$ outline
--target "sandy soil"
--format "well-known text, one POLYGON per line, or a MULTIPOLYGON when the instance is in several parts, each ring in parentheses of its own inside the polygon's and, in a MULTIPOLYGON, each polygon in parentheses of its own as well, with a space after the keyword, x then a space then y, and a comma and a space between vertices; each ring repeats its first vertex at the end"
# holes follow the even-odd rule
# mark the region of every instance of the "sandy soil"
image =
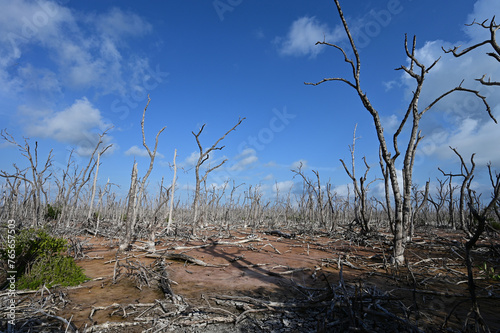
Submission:
MULTIPOLYGON (((155 253, 183 254, 202 261, 211 266, 203 266, 180 260, 164 260, 174 293, 181 296, 192 312, 198 309, 223 308, 237 316, 254 306, 228 307, 217 296, 249 297, 270 302, 307 302, 308 298, 318 298, 322 290, 326 297, 323 302, 334 299, 325 292, 339 285, 341 276, 354 293, 363 291, 378 295, 371 300, 359 301, 368 321, 378 299, 390 297, 395 307, 389 310, 404 318, 405 313, 395 313, 406 307, 409 322, 416 323, 420 329, 440 331, 448 315, 447 327, 457 331, 462 328, 471 306, 464 263, 463 234, 432 230, 417 236, 407 249, 409 266, 396 269, 384 263, 390 253, 390 236, 386 235, 368 239, 299 235, 292 240, 258 231, 255 239, 239 244, 228 244, 248 240, 251 230, 240 230, 228 238, 216 238, 216 232, 207 231, 201 240, 192 241, 169 239, 160 239, 155 253), (203 244, 208 246, 201 248, 193 248, 203 244)), ((56 315, 70 319, 81 332, 92 326, 112 322, 131 322, 135 316, 128 315, 134 304, 143 309, 166 297, 157 284, 143 285, 139 290, 137 281, 123 267, 117 281, 113 283, 117 245, 114 241, 98 237, 80 237, 87 257, 77 261, 91 280, 74 289, 64 289, 69 302, 56 315)), ((283 312, 293 321, 294 311, 282 311, 272 306, 253 320, 242 317, 237 327, 232 323, 220 326, 208 324, 182 328, 170 325, 169 331, 195 332, 226 331, 245 331, 246 323, 268 327, 262 331, 290 332, 328 331, 336 317, 330 310, 316 308, 315 312, 300 314, 301 306, 295 307, 299 322, 292 325, 284 319, 283 312), (262 321, 280 314, 276 329, 269 329, 270 322, 262 321)), ((500 283, 478 271, 478 265, 485 262, 499 273, 499 239, 489 238, 480 242, 481 247, 474 252, 477 289, 481 314, 492 332, 500 330, 500 283)), ((156 259, 146 257, 147 253, 139 248, 145 244, 136 241, 134 251, 119 254, 120 263, 139 261, 145 268, 154 263, 156 259)), ((115 331, 141 332, 151 326, 141 325, 115 331)), ((354 299, 345 301, 353 307, 354 299)))

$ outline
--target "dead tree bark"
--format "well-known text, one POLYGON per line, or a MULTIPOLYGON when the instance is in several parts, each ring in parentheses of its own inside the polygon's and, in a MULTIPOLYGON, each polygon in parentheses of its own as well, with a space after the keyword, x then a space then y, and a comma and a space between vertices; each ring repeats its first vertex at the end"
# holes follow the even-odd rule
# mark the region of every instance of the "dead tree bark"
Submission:
POLYGON ((309 214, 309 220, 313 221, 315 211, 317 211, 317 220, 320 225, 326 228, 324 216, 323 193, 321 189, 321 184, 320 179, 319 172, 315 170, 311 170, 315 175, 318 181, 315 183, 310 179, 306 177, 302 170, 302 161, 297 169, 298 170, 293 169, 291 170, 295 175, 293 176, 299 175, 303 179, 304 187, 304 191, 306 191, 308 195, 307 205, 309 214), (317 200, 313 200, 314 197, 317 200))
POLYGON ((360 57, 340 5, 339 0, 335 0, 337 9, 352 50, 354 54, 355 60, 349 59, 344 49, 340 46, 323 41, 315 44, 331 46, 342 52, 345 61, 351 67, 354 81, 343 78, 326 78, 315 83, 304 83, 311 85, 317 85, 330 81, 339 81, 347 84, 355 90, 363 105, 373 119, 383 159, 387 167, 391 183, 393 198, 395 206, 394 219, 393 261, 398 264, 403 264, 407 232, 411 217, 411 195, 413 168, 416 149, 422 138, 419 128, 420 118, 438 102, 448 95, 456 91, 463 91, 473 94, 482 100, 490 116, 494 119, 485 97, 477 91, 465 88, 460 85, 442 94, 421 111, 418 104, 426 74, 435 66, 439 59, 435 61, 428 67, 421 63, 416 57, 416 38, 413 39, 413 45, 410 52, 407 43, 407 39, 405 35, 405 52, 410 61, 410 67, 402 66, 396 70, 403 70, 416 81, 416 86, 405 114, 397 130, 393 136, 394 155, 392 154, 386 141, 379 113, 362 89, 360 80, 361 64, 360 57), (403 162, 403 191, 401 192, 397 175, 396 160, 401 154, 399 149, 398 138, 410 116, 412 122, 403 162))
POLYGON ((436 186, 436 193, 434 196, 430 195, 428 201, 434 206, 436 213, 436 226, 440 227, 441 225, 442 227, 442 220, 441 211, 444 206, 446 199, 448 195, 448 190, 445 185, 446 185, 446 180, 443 180, 437 179, 439 186, 436 186))
POLYGON ((482 211, 478 206, 477 210, 473 202, 470 188, 468 188, 469 196, 469 208, 477 223, 477 227, 472 237, 465 243, 466 263, 468 275, 468 286, 472 302, 472 306, 464 326, 467 327, 468 322, 472 315, 476 332, 489 332, 489 330, 481 315, 475 291, 476 288, 472 269, 472 260, 470 254, 470 252, 477 242, 485 229, 487 215, 495 206, 500 197, 500 174, 496 173, 495 177, 492 175, 491 164, 488 164, 488 168, 491 184, 493 188, 492 198, 488 205, 482 211))
POLYGON ((171 192, 169 208, 169 215, 167 227, 167 235, 170 231, 170 226, 171 228, 173 210, 174 200, 174 195, 176 182, 177 174, 177 167, 176 163, 177 149, 174 150, 173 166, 174 174, 171 187, 171 192))
POLYGON ((225 159, 214 167, 208 168, 202 176, 200 174, 200 169, 201 165, 209 159, 209 155, 212 151, 217 150, 221 150, 226 146, 217 147, 220 141, 221 141, 231 132, 237 128, 246 118, 240 118, 236 124, 221 137, 208 149, 204 150, 202 146, 199 138, 206 124, 203 124, 198 133, 192 132, 196 140, 198 147, 199 151, 199 155, 195 167, 195 190, 193 204, 194 217, 193 219, 192 234, 195 235, 196 233, 196 228, 198 227, 199 219, 199 202, 201 187, 201 183, 206 181, 209 173, 222 166, 228 159, 225 159))
POLYGON ((133 220, 133 216, 135 216, 136 201, 137 191, 137 163, 134 161, 131 177, 131 182, 128 197, 128 201, 126 213, 124 217, 125 221, 125 234, 123 238, 119 247, 119 251, 124 251, 128 249, 131 243, 133 230, 134 226, 133 220))
POLYGON ((456 230, 456 223, 454 211, 454 205, 453 194, 455 190, 458 187, 453 187, 452 182, 453 177, 464 176, 461 174, 445 173, 441 168, 437 168, 444 176, 449 177, 448 188, 448 207, 449 223, 452 229, 452 230, 456 230))
POLYGON ((47 177, 45 174, 51 166, 52 160, 52 148, 50 151, 44 166, 42 170, 39 170, 38 165, 38 142, 35 142, 34 156, 29 145, 28 139, 24 138, 24 146, 16 142, 13 136, 3 129, 0 134, 5 141, 16 146, 24 157, 26 157, 31 166, 24 170, 20 170, 14 165, 16 169, 16 174, 11 175, 2 170, 0 173, 0 177, 5 178, 9 178, 20 179, 29 184, 31 188, 29 193, 33 201, 33 209, 31 213, 32 219, 32 226, 36 228, 43 217, 43 211, 41 207, 41 193, 44 193, 43 186, 53 173, 50 173, 47 177), (31 179, 25 178, 26 172, 26 171, 31 170, 31 179))
POLYGON ((365 185, 370 167, 367 163, 365 156, 363 159, 366 169, 363 177, 360 177, 360 182, 359 187, 355 172, 355 153, 356 133, 357 123, 354 129, 352 146, 348 146, 351 154, 351 164, 352 168, 350 172, 342 159, 339 160, 343 164, 344 169, 352 181, 354 190, 354 206, 355 222, 360 225, 363 233, 366 233, 370 231, 370 226, 371 210, 369 213, 368 210, 366 196, 370 185, 378 179, 376 179, 365 185))
POLYGON ((460 226, 458 227, 465 232, 471 237, 470 223, 465 221, 465 208, 466 190, 470 185, 473 178, 473 173, 475 169, 475 164, 474 159, 475 153, 471 155, 471 166, 470 171, 459 152, 455 148, 449 147, 459 158, 461 163, 461 174, 454 174, 454 176, 464 177, 460 188, 459 207, 459 220, 460 226))
MULTIPOLYGON (((150 164, 148 170, 144 176, 141 180, 139 191, 139 201, 136 202, 136 204, 140 203, 145 186, 147 180, 152 171, 154 165, 154 161, 156 156, 158 144, 158 140, 161 133, 165 130, 166 126, 161 128, 156 135, 155 140, 155 146, 152 152, 146 143, 144 126, 145 120, 145 115, 148 107, 151 100, 148 93, 148 100, 143 112, 141 123, 141 128, 144 148, 146 149, 150 158, 150 164)), ((155 246, 155 226, 153 225, 150 230, 150 238, 148 244, 149 250, 154 252, 155 246)), ((135 216, 133 222, 135 224, 135 216)), ((134 210, 137 211, 137 209, 134 210)))
POLYGON ((419 201, 418 195, 422 191, 418 191, 415 187, 414 196, 414 201, 415 205, 412 212, 411 224, 410 225, 409 238, 410 242, 412 238, 413 238, 415 226, 415 221, 417 217, 420 210, 427 204, 429 195, 429 187, 430 181, 427 181, 425 187, 424 193, 422 195, 421 193, 422 199, 422 200, 419 204, 418 200, 419 201))
MULTIPOLYGON (((127 209, 128 213, 132 202, 133 208, 131 217, 127 212, 127 231, 128 231, 124 240, 120 246, 120 251, 129 248, 134 230, 137 217, 137 213, 145 188, 147 180, 152 171, 157 151, 159 135, 165 130, 165 126, 158 131, 155 138, 155 145, 152 152, 146 143, 144 124, 145 122, 145 115, 151 99, 148 94, 148 100, 144 109, 141 121, 141 129, 143 141, 143 145, 147 152, 150 158, 150 164, 148 169, 141 181, 138 189, 136 189, 137 177, 137 163, 134 163, 134 166, 132 175, 131 186, 129 194, 129 206, 127 209), (132 197, 135 200, 131 201, 132 197)), ((150 238, 148 244, 149 250, 154 251, 155 243, 155 227, 157 226, 150 225, 150 238)))
MULTIPOLYGON (((96 166, 96 162, 94 161, 94 157, 103 142, 103 138, 112 127, 110 127, 101 134, 99 135, 99 139, 93 151, 85 168, 80 170, 80 171, 77 175, 77 167, 75 167, 75 173, 72 182, 68 184, 61 211, 58 221, 59 222, 66 220, 66 227, 69 228, 72 214, 77 207, 80 193, 82 189, 90 179, 93 171, 96 166), (70 197, 72 193, 74 197, 70 197)), ((113 145, 111 144, 102 149, 98 154, 102 155, 113 145)), ((71 154, 68 160, 68 170, 71 163, 71 154)))
POLYGON ((96 168, 94 175, 94 179, 92 189, 91 199, 90 199, 88 215, 87 214, 87 219, 89 222, 91 218, 94 201, 96 190, 97 181, 99 168, 100 163, 100 159, 101 153, 98 153, 97 155, 96 168))

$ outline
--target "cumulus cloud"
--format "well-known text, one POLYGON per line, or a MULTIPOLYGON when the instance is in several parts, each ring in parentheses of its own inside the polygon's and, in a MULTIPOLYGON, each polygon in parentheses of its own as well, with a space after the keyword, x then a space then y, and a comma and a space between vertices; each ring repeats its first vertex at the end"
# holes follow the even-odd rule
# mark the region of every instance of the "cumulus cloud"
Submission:
MULTIPOLYGON (((491 121, 483 122, 477 119, 469 118, 465 118, 459 126, 454 130, 439 130, 434 132, 425 142, 420 149, 420 152, 427 156, 443 160, 447 159, 455 161, 457 157, 449 147, 456 148, 459 153, 467 160, 473 153, 476 153, 475 159, 476 163, 484 165, 490 161, 495 166, 500 166, 500 156, 498 153, 498 144, 500 141, 500 126, 491 121)), ((496 107, 496 118, 500 117, 500 107, 496 107)))
POLYGON ((308 164, 307 160, 301 159, 300 160, 293 162, 290 167, 292 168, 290 169, 298 170, 300 167, 303 170, 308 168, 308 164))
MULTIPOLYGON (((28 135, 37 137, 48 138, 77 147, 77 152, 81 155, 89 155, 99 140, 99 134, 112 126, 103 120, 100 110, 94 108, 92 104, 85 98, 77 100, 70 106, 62 111, 44 110, 38 110, 23 106, 19 107, 18 112, 22 123, 28 135)), ((104 143, 108 144, 113 138, 106 134, 103 139, 104 143)))
POLYGON ((309 17, 305 16, 294 21, 290 27, 286 38, 278 37, 275 41, 279 48, 279 52, 283 55, 304 56, 316 57, 324 48, 323 48, 314 44, 318 41, 324 41, 331 43, 335 43, 344 38, 343 30, 338 26, 332 29, 325 23, 321 23, 314 17, 309 17))
POLYGON ((268 174, 261 180, 265 181, 269 181, 275 179, 274 175, 272 174, 268 174))
MULTIPOLYGON (((441 100, 422 118, 421 127, 425 137, 420 146, 419 152, 425 156, 456 162, 456 157, 448 146, 456 148, 467 157, 476 152, 476 162, 483 163, 490 161, 500 163, 500 157, 495 152, 495 143, 500 142, 500 127, 491 120, 481 99, 471 93, 463 92, 454 92, 441 100)), ((493 80, 500 81, 500 67, 497 61, 485 53, 493 51, 488 43, 457 59, 451 54, 444 54, 442 48, 451 49, 460 45, 461 50, 490 38, 487 29, 476 26, 464 26, 465 40, 459 41, 451 41, 435 40, 426 42, 416 50, 416 58, 427 66, 431 65, 436 59, 441 58, 437 64, 428 74, 424 83, 419 103, 420 111, 442 94, 457 86, 463 81, 462 87, 479 91, 481 95, 485 96, 497 119, 500 115, 499 108, 494 106, 500 105, 500 95, 495 87, 481 85, 476 79, 480 78, 485 74, 493 80)), ((475 18, 477 22, 492 18, 492 13, 500 11, 500 2, 492 0, 478 0, 474 6, 474 10, 468 17, 465 23, 471 23, 475 18)), ((415 80, 404 74, 401 79, 407 99, 411 97, 415 88, 415 80)))
POLYGON ((285 193, 291 191, 294 186, 294 181, 290 180, 285 181, 274 183, 272 188, 274 193, 278 192, 283 193, 285 193))
POLYGON ((194 167, 196 164, 198 160, 199 156, 199 152, 194 151, 183 161, 180 164, 181 167, 188 167, 186 168, 194 167))
POLYGON ((110 36, 114 39, 118 40, 128 36, 141 36, 152 31, 152 27, 151 24, 132 12, 125 12, 116 7, 111 9, 108 13, 98 15, 94 21, 97 25, 97 30, 103 34, 110 36))
MULTIPOLYGON (((136 145, 132 145, 127 151, 126 150, 124 154, 128 156, 132 156, 149 157, 149 155, 146 149, 145 148, 141 148, 136 145)), ((158 152, 156 152, 156 157, 158 158, 162 158, 165 156, 164 155, 158 152)))
POLYGON ((258 161, 257 153, 255 149, 251 148, 246 148, 237 156, 236 157, 236 163, 229 168, 229 170, 234 171, 240 171, 248 168, 258 161))
POLYGON ((381 117, 381 121, 384 129, 389 132, 391 132, 395 131, 398 127, 400 123, 400 121, 396 115, 392 114, 392 115, 385 117, 381 117))
POLYGON ((0 37, 0 91, 6 94, 17 93, 28 88, 35 82, 35 86, 44 86, 46 77, 39 75, 28 77, 24 75, 27 69, 33 72, 41 71, 28 57, 37 49, 37 59, 41 54, 46 65, 50 67, 52 88, 57 92, 60 88, 61 82, 66 87, 77 89, 97 88, 100 94, 117 93, 124 94, 135 81, 131 78, 136 68, 127 55, 129 51, 125 42, 127 38, 136 38, 151 32, 152 27, 147 21, 135 14, 114 8, 106 12, 92 15, 80 15, 69 8, 52 1, 30 1, 24 0, 14 1, 0 0, 1 11, 0 16, 0 30, 4 32, 0 37))

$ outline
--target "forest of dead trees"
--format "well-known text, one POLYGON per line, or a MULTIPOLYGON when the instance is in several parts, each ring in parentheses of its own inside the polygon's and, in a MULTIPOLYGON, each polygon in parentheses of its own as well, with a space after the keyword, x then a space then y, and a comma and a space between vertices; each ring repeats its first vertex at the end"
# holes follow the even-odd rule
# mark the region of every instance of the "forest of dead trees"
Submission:
MULTIPOLYGON (((210 186, 206 176, 217 167, 200 168, 208 154, 200 149, 200 158, 196 167, 204 174, 198 182, 195 190, 184 199, 175 198, 175 179, 157 184, 149 184, 146 180, 152 169, 158 141, 151 153, 151 164, 145 176, 139 178, 136 164, 133 168, 129 193, 126 199, 117 195, 117 185, 112 183, 100 184, 96 182, 100 163, 106 163, 99 158, 110 146, 103 147, 100 139, 86 165, 75 165, 71 153, 65 170, 56 170, 51 166, 52 154, 42 159, 37 155, 38 144, 25 138, 21 144, 6 131, 2 131, 2 138, 16 146, 25 158, 26 168, 15 167, 14 171, 1 171, 2 183, 0 217, 2 221, 15 220, 18 228, 47 227, 59 234, 76 234, 87 233, 118 237, 128 246, 132 239, 148 239, 154 245, 155 237, 170 235, 196 237, 197 231, 209 226, 229 235, 232 230, 249 227, 255 230, 284 230, 295 233, 334 234, 340 226, 360 235, 379 231, 394 232, 394 216, 390 197, 377 197, 370 194, 370 184, 385 181, 370 176, 370 167, 363 158, 363 176, 356 178, 354 149, 356 137, 354 132, 351 166, 341 162, 353 183, 348 189, 347 197, 338 195, 332 182, 322 180, 319 171, 305 170, 300 166, 290 171, 290 177, 302 184, 301 188, 282 192, 278 188, 273 196, 265 196, 258 185, 239 184, 228 180, 221 186, 210 186)), ((410 242, 414 231, 419 228, 439 228, 463 231, 465 236, 472 237, 478 226, 478 214, 486 209, 484 231, 494 234, 500 230, 499 174, 494 171, 491 165, 487 165, 491 187, 491 193, 478 193, 470 187, 476 170, 473 154, 467 161, 456 149, 450 147, 457 155, 457 171, 446 173, 440 169, 442 176, 422 184, 411 184, 411 217, 407 238, 410 242)), ((217 146, 222 137, 209 150, 222 148, 217 146)), ((240 120, 227 134, 242 122, 240 120)))
MULTIPOLYGON (((277 231, 287 235, 307 234, 338 235, 339 230, 354 237, 369 237, 383 231, 394 236, 393 257, 392 265, 404 265, 404 247, 410 243, 416 231, 437 228, 463 232, 471 296, 474 300, 474 284, 469 253, 482 235, 497 235, 500 230, 500 174, 494 169, 499 167, 488 164, 485 169, 491 190, 480 194, 471 186, 477 172, 474 156, 464 156, 454 147, 450 147, 456 158, 456 169, 447 171, 439 169, 441 176, 421 184, 413 183, 413 163, 418 144, 423 137, 418 126, 420 118, 441 99, 454 92, 470 93, 482 101, 490 117, 496 122, 486 99, 475 90, 464 88, 461 83, 450 91, 446 91, 428 106, 418 109, 418 98, 425 76, 437 61, 427 68, 415 57, 416 39, 409 48, 405 37, 405 48, 411 67, 402 66, 398 68, 416 80, 416 89, 405 116, 393 137, 393 153, 385 140, 378 113, 362 90, 359 76, 361 61, 338 1, 335 1, 343 24, 351 42, 355 59, 349 59, 342 48, 326 42, 317 42, 341 51, 353 73, 352 80, 340 78, 323 80, 310 85, 315 85, 328 81, 340 81, 352 87, 373 119, 380 143, 380 160, 377 166, 383 175, 383 179, 376 179, 372 174, 371 167, 363 157, 362 169, 356 163, 355 149, 356 135, 354 130, 350 162, 339 161, 352 181, 347 196, 338 195, 331 180, 325 181, 317 170, 305 170, 301 166, 290 171, 290 177, 302 184, 299 190, 280 192, 277 186, 274 195, 266 196, 258 185, 237 183, 230 179, 218 188, 210 185, 209 174, 224 164, 226 159, 213 167, 204 165, 211 151, 223 149, 222 141, 230 142, 230 133, 243 123, 245 118, 240 119, 212 145, 202 142, 204 125, 196 132, 191 132, 200 151, 195 166, 195 189, 186 197, 180 197, 176 192, 176 153, 172 165, 172 175, 166 175, 159 184, 149 183, 148 178, 153 169, 158 146, 158 139, 164 128, 157 133, 153 149, 146 143, 145 130, 147 103, 141 122, 143 145, 151 159, 147 172, 137 170, 137 164, 131 165, 131 184, 119 184, 129 188, 127 197, 117 196, 117 185, 109 182, 99 184, 99 166, 107 160, 100 157, 111 147, 103 144, 107 131, 102 133, 86 164, 76 165, 71 153, 65 169, 54 169, 52 152, 47 156, 39 156, 37 142, 24 138, 13 138, 6 129, 1 132, 2 139, 17 148, 24 158, 24 165, 13 165, 11 169, 1 171, 0 221, 14 220, 17 229, 46 227, 52 233, 65 236, 88 234, 119 239, 120 251, 127 251, 135 240, 143 240, 147 245, 148 251, 155 252, 156 240, 169 236, 196 239, 202 230, 209 228, 228 238, 236 230, 249 228, 253 231, 277 231), (409 140, 401 154, 397 139, 405 127, 410 133, 409 140), (401 155, 404 159, 403 184, 397 181, 396 160, 401 155), (370 190, 376 181, 384 184, 385 196, 374 196, 370 190), (405 122, 409 119, 414 121, 409 125, 405 122)), ((458 49, 444 50, 458 57, 478 47, 489 44, 496 52, 487 54, 500 61, 500 49, 497 44, 495 34, 499 26, 492 20, 476 24, 491 32, 491 39, 463 50, 458 49)), ((484 77, 476 79, 483 85, 495 86, 500 84, 484 77)))

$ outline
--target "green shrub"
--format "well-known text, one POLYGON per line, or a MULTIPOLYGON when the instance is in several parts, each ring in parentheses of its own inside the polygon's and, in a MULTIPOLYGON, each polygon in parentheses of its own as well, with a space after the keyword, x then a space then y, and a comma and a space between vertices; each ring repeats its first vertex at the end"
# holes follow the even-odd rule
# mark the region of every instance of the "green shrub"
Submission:
POLYGON ((84 274, 82 268, 76 265, 73 258, 58 254, 51 256, 42 256, 34 262, 28 272, 21 277, 17 282, 18 289, 37 289, 44 284, 49 288, 55 285, 70 286, 75 286, 88 280, 84 274))
MULTIPOLYGON (((51 237, 44 229, 35 229, 31 228, 29 229, 24 229, 19 231, 16 236, 15 249, 15 260, 17 268, 18 276, 22 275, 28 266, 32 263, 39 257, 43 255, 47 255, 49 256, 55 253, 59 253, 66 250, 67 241, 63 239, 51 237)), ((2 259, 7 260, 7 250, 5 249, 0 250, 0 255, 2 259)))
POLYGON ((480 273, 486 276, 486 278, 491 279, 496 281, 500 281, 500 275, 495 273, 495 268, 490 266, 491 267, 488 267, 486 262, 483 262, 483 264, 478 266, 480 273))
POLYGON ((63 210, 59 207, 54 207, 49 204, 47 204, 47 207, 45 215, 45 219, 48 220, 57 220, 60 215, 62 211, 63 210))
MULTIPOLYGON (((15 261, 17 273, 17 279, 18 288, 26 288, 35 289, 44 284, 52 286, 56 284, 67 285, 76 285, 86 280, 86 278, 81 268, 76 265, 73 259, 62 254, 67 250, 67 240, 51 236, 43 229, 35 229, 31 228, 19 231, 16 236, 15 249, 15 261)), ((7 249, 0 249, 0 257, 5 260, 8 258, 8 254, 7 249)))
POLYGON ((500 223, 496 221, 492 220, 491 222, 490 220, 490 225, 494 230, 499 231, 500 231, 500 223))

